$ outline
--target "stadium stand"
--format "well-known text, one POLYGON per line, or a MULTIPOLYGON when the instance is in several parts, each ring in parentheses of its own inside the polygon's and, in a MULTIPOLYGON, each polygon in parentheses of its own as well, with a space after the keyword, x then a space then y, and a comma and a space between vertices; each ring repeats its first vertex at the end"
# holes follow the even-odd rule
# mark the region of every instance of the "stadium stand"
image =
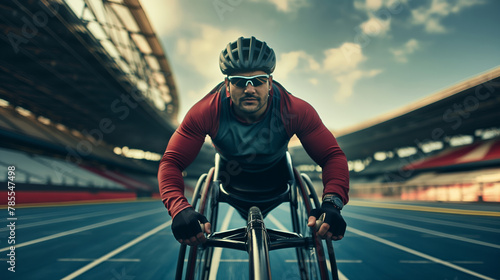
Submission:
POLYGON ((420 159, 412 162, 408 159, 395 157, 384 161, 374 161, 363 170, 355 173, 352 177, 351 183, 354 187, 351 193, 355 196, 370 198, 394 197, 409 200, 458 201, 500 201, 500 156, 498 150, 500 138, 496 138, 458 147, 452 147, 431 153, 420 159))
MULTIPOLYGON (((6 171, 8 166, 16 166, 16 183, 64 186, 85 187, 91 187, 117 189, 126 189, 123 185, 107 179, 92 172, 87 171, 73 163, 54 158, 38 155, 31 155, 21 151, 12 150, 0 148, 0 163, 6 171)), ((2 182, 7 182, 7 173, 2 173, 4 176, 2 182)))
POLYGON ((456 147, 448 149, 438 154, 419 161, 414 162, 402 168, 407 170, 412 169, 433 169, 444 168, 448 169, 453 168, 455 169, 467 166, 474 167, 494 165, 500 165, 500 139, 492 139, 485 141, 479 141, 472 144, 460 147, 456 147))
POLYGON ((403 190, 401 194, 402 198, 408 200, 422 200, 445 201, 475 201, 500 202, 500 168, 495 168, 483 168, 475 170, 452 172, 441 172, 431 171, 420 174, 407 181, 401 186, 403 190))
MULTIPOLYGON (((452 86, 407 106, 342 131, 334 131, 338 141, 349 161, 351 180, 350 196, 369 198, 388 198, 450 201, 493 201, 500 202, 500 109, 500 68, 496 68, 452 86), (425 146, 433 143, 438 147, 426 151, 425 146), (378 152, 383 154, 383 160, 376 160, 378 152), (467 142, 455 144, 454 139, 462 140, 467 142)), ((301 146, 290 147, 295 163, 299 165, 314 165, 301 146)), ((314 172, 309 172, 312 179, 320 177, 314 172)))
MULTIPOLYGON (((8 166, 15 166, 15 180, 18 203, 54 202, 104 199, 134 199, 140 197, 158 197, 156 174, 157 163, 145 163, 144 161, 121 157, 112 152, 112 146, 102 141, 98 143, 80 133, 73 133, 67 129, 58 129, 53 123, 42 124, 38 119, 27 113, 22 114, 11 106, 0 107, 0 168, 6 171, 8 166), (84 155, 77 152, 81 142, 94 143, 89 153, 84 155)), ((0 177, 0 182, 7 182, 7 172, 0 177)), ((1 192, 2 198, 7 192, 1 192)))
MULTIPOLYGON (((16 177, 17 191, 21 194, 18 203, 52 202, 104 199, 131 199, 147 197, 159 198, 158 185, 156 176, 158 161, 147 162, 143 160, 128 158, 115 154, 112 146, 103 141, 97 142, 91 137, 65 129, 58 129, 56 124, 47 122, 43 123, 31 114, 17 109, 12 106, 0 106, 0 168, 6 171, 8 166, 16 166, 16 177), (92 143, 92 148, 89 153, 84 155, 78 151, 81 142, 92 143)), ((190 193, 200 173, 208 170, 213 162, 213 148, 206 144, 203 148, 205 152, 200 154, 195 162, 186 172, 186 191, 190 193)), ((7 182, 7 173, 1 173, 0 182, 7 182)), ((1 196, 5 196, 6 192, 0 192, 1 196)))

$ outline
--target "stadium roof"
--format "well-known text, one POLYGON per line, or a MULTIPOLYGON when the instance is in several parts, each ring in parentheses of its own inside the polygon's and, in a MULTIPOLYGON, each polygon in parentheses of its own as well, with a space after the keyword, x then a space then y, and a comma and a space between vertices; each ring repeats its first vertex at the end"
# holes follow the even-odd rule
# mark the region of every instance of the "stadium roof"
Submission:
POLYGON ((177 125, 178 98, 175 83, 165 54, 145 14, 137 0, 123 0, 86 3, 82 1, 5 1, 0 4, 0 97, 14 106, 20 107, 51 121, 93 136, 100 132, 106 142, 115 146, 127 146, 148 151, 163 152, 169 138, 177 125), (75 3, 81 3, 78 8, 75 3))

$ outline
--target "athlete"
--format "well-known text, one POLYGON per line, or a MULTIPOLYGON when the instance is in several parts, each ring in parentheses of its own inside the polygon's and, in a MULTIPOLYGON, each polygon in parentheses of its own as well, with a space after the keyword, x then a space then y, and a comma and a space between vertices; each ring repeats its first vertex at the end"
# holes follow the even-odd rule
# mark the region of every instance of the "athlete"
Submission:
POLYGON ((317 218, 322 214, 326 214, 324 222, 316 234, 323 238, 342 239, 347 225, 339 212, 348 201, 349 177, 346 157, 331 132, 325 127, 317 113, 310 104, 292 95, 271 76, 275 68, 276 58, 274 51, 264 42, 253 37, 247 38, 240 37, 236 41, 229 43, 220 55, 219 66, 226 78, 209 93, 191 108, 181 124, 172 136, 160 163, 158 175, 159 185, 162 200, 173 219, 172 231, 179 243, 194 246, 207 241, 198 223, 202 223, 206 233, 210 233, 210 224, 204 216, 194 210, 184 195, 184 184, 181 172, 197 157, 207 134, 211 137, 212 141, 224 164, 227 177, 224 181, 228 188, 236 192, 246 192, 262 196, 269 195, 268 188, 281 185, 285 177, 283 171, 288 142, 293 135, 297 135, 306 151, 313 160, 322 167, 322 177, 324 186, 322 207, 311 211, 308 223, 310 227, 314 226, 317 218), (262 181, 269 184, 262 187, 262 181))

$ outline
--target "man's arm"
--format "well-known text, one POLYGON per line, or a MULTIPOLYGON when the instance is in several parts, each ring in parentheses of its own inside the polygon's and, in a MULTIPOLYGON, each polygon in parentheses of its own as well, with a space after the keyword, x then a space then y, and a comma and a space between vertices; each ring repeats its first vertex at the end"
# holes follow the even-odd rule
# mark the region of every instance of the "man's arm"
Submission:
POLYGON ((210 233, 211 226, 206 217, 195 211, 188 202, 184 194, 184 182, 182 176, 182 171, 193 162, 200 150, 204 142, 205 136, 208 134, 212 136, 216 134, 218 126, 218 106, 217 99, 218 95, 212 92, 192 107, 184 119, 182 123, 172 136, 160 163, 158 175, 159 186, 162 200, 172 217, 172 231, 177 241, 183 244, 194 246, 204 243, 206 239, 203 232, 210 233), (200 228, 200 224, 203 224, 203 229, 200 228))
POLYGON ((200 150, 207 134, 214 135, 217 133, 218 125, 218 95, 212 92, 206 96, 191 108, 181 124, 171 137, 165 152, 160 162, 158 176, 159 187, 162 200, 169 213, 173 218, 181 211, 191 206, 184 195, 184 183, 182 175, 182 171, 193 162, 200 150))
POLYGON ((335 194, 343 201, 338 203, 333 203, 326 198, 323 202, 321 208, 313 209, 308 220, 308 227, 314 227, 318 218, 325 213, 324 222, 317 231, 318 236, 322 238, 330 238, 333 240, 341 240, 344 236, 346 228, 346 223, 340 213, 342 206, 348 202, 349 178, 349 174, 345 155, 339 146, 334 136, 325 126, 312 106, 306 102, 290 95, 284 95, 287 97, 285 114, 283 116, 289 135, 297 134, 304 148, 311 158, 323 168, 323 182, 324 186, 323 197, 327 194, 335 194))
POLYGON ((291 136, 296 133, 307 153, 316 163, 322 167, 322 176, 324 187, 323 196, 330 193, 339 195, 345 205, 348 201, 349 181, 349 174, 346 157, 333 135, 325 126, 317 113, 311 105, 300 99, 290 95, 285 95, 286 110, 283 117, 288 131, 291 136))
POLYGON ((324 186, 323 196, 331 193, 337 194, 346 205, 349 199, 348 193, 349 189, 349 174, 346 156, 341 149, 332 133, 327 129, 321 121, 309 124, 309 129, 305 130, 301 135, 297 135, 301 141, 303 146, 311 158, 322 167, 322 178, 324 186))
POLYGON ((194 160, 199 152, 204 141, 204 137, 195 136, 187 134, 181 129, 177 129, 170 139, 169 143, 160 163, 158 176, 161 198, 170 215, 174 217, 181 211, 191 206, 184 195, 184 183, 182 175, 182 171, 194 160))

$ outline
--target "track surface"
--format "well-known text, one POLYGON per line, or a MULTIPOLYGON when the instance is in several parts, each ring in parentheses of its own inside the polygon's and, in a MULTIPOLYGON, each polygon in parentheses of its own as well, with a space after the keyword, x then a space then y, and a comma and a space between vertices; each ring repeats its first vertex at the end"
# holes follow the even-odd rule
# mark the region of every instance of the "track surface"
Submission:
MULTIPOLYGON (((16 209, 16 272, 8 272, 7 255, 9 251, 7 241, 10 230, 5 225, 0 230, 0 257, 2 261, 0 279, 108 279, 113 280, 174 279, 178 247, 170 228, 170 218, 160 201, 130 202, 60 206, 50 206, 16 209)), ((342 213, 349 224, 345 239, 334 244, 342 279, 500 279, 500 204, 475 204, 372 202, 353 200, 342 213)), ((246 253, 223 249, 217 255, 213 279, 248 279, 248 265, 246 253)), ((298 279, 292 251, 271 251, 271 260, 273 279, 298 279)), ((289 228, 288 206, 282 205, 273 211, 266 219, 266 226, 270 228, 289 228)), ((220 210, 219 226, 232 228, 242 226, 246 223, 234 212, 224 207, 220 210)), ((7 209, 1 209, 3 223, 7 225, 7 209)))

